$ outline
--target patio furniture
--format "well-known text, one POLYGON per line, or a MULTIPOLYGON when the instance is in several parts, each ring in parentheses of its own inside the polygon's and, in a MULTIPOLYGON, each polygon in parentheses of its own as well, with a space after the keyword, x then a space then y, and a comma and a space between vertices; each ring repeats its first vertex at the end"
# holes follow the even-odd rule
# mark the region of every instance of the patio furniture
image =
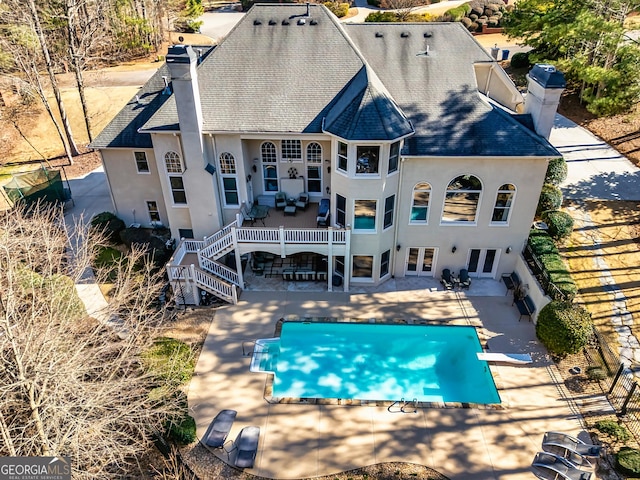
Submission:
POLYGON ((545 433, 542 442, 542 446, 543 450, 547 450, 548 448, 555 447, 563 449, 567 452, 575 453, 584 457, 597 458, 601 455, 603 448, 601 445, 588 444, 568 434, 560 432, 551 431, 545 433))
POLYGON ((243 428, 234 443, 234 448, 237 452, 234 461, 234 465, 239 468, 252 468, 256 457, 260 433, 260 428, 256 426, 248 426, 243 428))
POLYGON ((515 290, 520 284, 520 278, 516 272, 512 272, 511 274, 503 274, 502 279, 507 289, 505 296, 511 291, 515 291, 515 290))
POLYGON ((463 289, 468 289, 470 288, 471 280, 467 269, 461 269, 459 273, 458 282, 459 287, 463 289))
MULTIPOLYGON (((564 458, 554 454, 546 452, 538 452, 535 457, 532 463, 532 466, 539 469, 548 474, 551 473, 556 478, 561 478, 567 480, 590 480, 592 476, 592 472, 581 470, 564 458)), ((537 473, 534 469, 534 473, 539 478, 550 478, 537 473)))
POLYGON ((443 269, 442 274, 442 276, 440 282, 446 290, 452 290, 454 287, 454 280, 452 275, 450 269, 443 269))
POLYGON ((214 417, 201 441, 207 446, 214 448, 222 448, 225 442, 229 432, 236 417, 237 413, 235 410, 222 410, 214 417))
POLYGON ((309 194, 304 192, 299 194, 298 198, 295 203, 296 208, 298 208, 302 210, 306 210, 308 206, 309 202, 309 194))
POLYGON ((264 217, 265 219, 269 214, 269 207, 260 205, 254 204, 250 210, 248 210, 245 205, 242 210, 243 217, 251 222, 251 225, 254 225, 257 220, 260 220, 265 227, 264 217))
POLYGON ((318 227, 323 226, 327 227, 329 223, 330 213, 330 199, 321 199, 318 206, 318 210, 316 220, 318 227))
POLYGON ((277 192, 275 195, 275 205, 277 209, 284 209, 287 205, 287 197, 286 193, 282 192, 277 192))
POLYGON ((284 215, 288 215, 295 216, 296 212, 296 206, 294 205, 288 205, 284 207, 284 215))
POLYGON ((530 322, 532 319, 532 314, 536 311, 535 305, 530 297, 527 294, 524 298, 515 300, 514 303, 518 309, 520 314, 519 319, 519 322, 523 316, 528 316, 530 322))

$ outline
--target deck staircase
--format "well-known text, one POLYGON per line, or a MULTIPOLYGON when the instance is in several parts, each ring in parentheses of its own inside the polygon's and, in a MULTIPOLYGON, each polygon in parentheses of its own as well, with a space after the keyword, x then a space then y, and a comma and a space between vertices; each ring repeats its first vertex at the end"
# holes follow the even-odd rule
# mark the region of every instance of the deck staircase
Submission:
MULTIPOLYGON (((182 239, 167 266, 167 271, 170 281, 174 286, 184 282, 197 287, 226 302, 237 304, 240 291, 244 288, 241 272, 236 271, 219 261, 222 257, 242 247, 244 253, 270 248, 283 257, 289 253, 288 248, 304 246, 305 249, 327 254, 330 250, 335 255, 345 255, 349 248, 349 230, 310 228, 242 228, 243 218, 239 213, 236 220, 212 235, 201 240, 182 239), (197 264, 184 261, 187 254, 197 254, 197 264)), ((194 297, 184 302, 199 305, 199 299, 194 297)))

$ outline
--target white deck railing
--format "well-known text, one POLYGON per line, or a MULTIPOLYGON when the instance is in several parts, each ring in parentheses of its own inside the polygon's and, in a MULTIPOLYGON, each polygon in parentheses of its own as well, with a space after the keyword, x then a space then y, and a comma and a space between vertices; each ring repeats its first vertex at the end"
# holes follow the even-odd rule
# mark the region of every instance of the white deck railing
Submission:
POLYGON ((236 233, 238 243, 288 243, 307 244, 311 243, 318 244, 328 244, 330 239, 333 244, 346 244, 346 230, 340 230, 318 229, 315 228, 307 229, 281 228, 237 228, 236 233))
POLYGON ((314 228, 236 228, 241 222, 241 216, 240 221, 236 220, 214 234, 201 241, 189 239, 182 239, 167 266, 168 280, 190 280, 200 287, 228 301, 237 303, 237 289, 241 282, 239 273, 223 264, 216 261, 217 256, 226 251, 232 250, 237 244, 248 243, 278 244, 283 246, 287 244, 307 245, 312 244, 319 245, 323 244, 346 245, 348 240, 347 230, 320 229, 314 228), (191 265, 180 265, 188 253, 197 253, 199 263, 198 267, 191 265))
POLYGON ((198 286, 234 304, 237 304, 237 287, 234 285, 226 282, 200 269, 193 269, 194 279, 198 286))

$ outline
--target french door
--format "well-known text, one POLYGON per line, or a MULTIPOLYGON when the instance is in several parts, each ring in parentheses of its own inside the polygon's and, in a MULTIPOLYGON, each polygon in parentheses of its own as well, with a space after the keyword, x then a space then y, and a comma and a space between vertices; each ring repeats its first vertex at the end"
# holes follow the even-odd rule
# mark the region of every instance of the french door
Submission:
POLYGON ((433 276, 433 269, 435 253, 435 248, 421 247, 411 247, 407 249, 407 254, 405 271, 405 275, 410 276, 433 276))
POLYGON ((478 277, 495 277, 495 271, 497 267, 498 253, 498 249, 470 249, 467 264, 470 275, 478 277))

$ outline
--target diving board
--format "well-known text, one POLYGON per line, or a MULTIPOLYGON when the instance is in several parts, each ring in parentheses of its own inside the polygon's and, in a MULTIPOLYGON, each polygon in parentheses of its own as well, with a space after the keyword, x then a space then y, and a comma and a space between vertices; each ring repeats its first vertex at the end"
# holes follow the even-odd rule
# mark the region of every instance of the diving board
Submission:
POLYGON ((532 363, 531 355, 527 354, 509 353, 480 352, 479 352, 477 354, 478 360, 492 362, 498 362, 518 364, 527 364, 532 363))

